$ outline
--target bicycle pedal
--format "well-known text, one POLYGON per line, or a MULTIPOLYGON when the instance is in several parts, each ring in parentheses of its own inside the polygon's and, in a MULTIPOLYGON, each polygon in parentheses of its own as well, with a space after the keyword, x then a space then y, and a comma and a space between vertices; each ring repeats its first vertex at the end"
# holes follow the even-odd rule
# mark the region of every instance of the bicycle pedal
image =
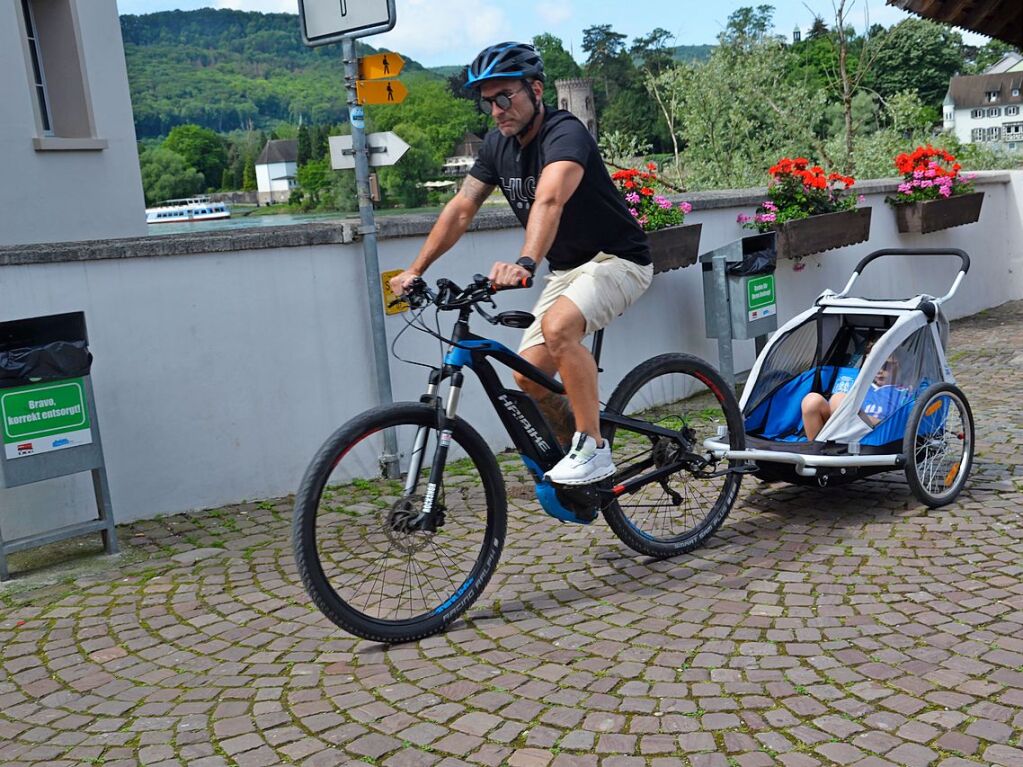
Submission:
POLYGON ((755 463, 751 462, 747 462, 727 470, 731 473, 742 474, 753 474, 758 472, 761 468, 755 463))
POLYGON ((597 485, 572 486, 556 486, 556 492, 564 507, 573 514, 579 523, 588 524, 596 520, 599 512, 600 502, 600 495, 597 485))

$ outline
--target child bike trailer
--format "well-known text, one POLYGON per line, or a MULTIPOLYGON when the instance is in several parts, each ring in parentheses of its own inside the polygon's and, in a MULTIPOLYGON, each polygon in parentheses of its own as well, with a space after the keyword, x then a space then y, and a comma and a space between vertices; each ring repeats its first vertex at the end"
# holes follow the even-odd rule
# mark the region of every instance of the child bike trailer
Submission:
POLYGON ((729 450, 722 436, 707 441, 704 445, 723 458, 753 462, 761 479, 825 485, 839 483, 903 467, 912 492, 926 506, 935 507, 953 502, 968 478, 974 450, 974 423, 967 399, 956 385, 945 354, 949 325, 940 307, 954 295, 969 268, 969 255, 958 249, 884 249, 862 258, 842 292, 824 291, 811 308, 792 319, 776 332, 756 360, 740 401, 746 438, 746 450, 729 450), (894 299, 869 299, 850 296, 852 287, 867 265, 885 256, 957 256, 962 264, 947 294, 938 298, 926 294, 894 299), (815 408, 824 408, 823 425, 811 419, 815 408))

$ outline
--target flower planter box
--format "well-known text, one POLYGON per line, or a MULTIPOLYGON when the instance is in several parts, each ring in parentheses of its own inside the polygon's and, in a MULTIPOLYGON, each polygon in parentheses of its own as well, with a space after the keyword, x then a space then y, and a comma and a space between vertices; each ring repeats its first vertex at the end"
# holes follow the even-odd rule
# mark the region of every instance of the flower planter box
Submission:
POLYGON ((684 267, 696 263, 698 254, 702 224, 694 224, 669 227, 647 233, 655 274, 684 267))
POLYGON ((852 210, 813 216, 803 219, 786 222, 776 227, 778 258, 796 258, 865 241, 869 238, 871 207, 865 207, 852 210))
POLYGON ((972 193, 924 201, 893 204, 899 233, 927 233, 972 223, 979 219, 984 192, 972 193))

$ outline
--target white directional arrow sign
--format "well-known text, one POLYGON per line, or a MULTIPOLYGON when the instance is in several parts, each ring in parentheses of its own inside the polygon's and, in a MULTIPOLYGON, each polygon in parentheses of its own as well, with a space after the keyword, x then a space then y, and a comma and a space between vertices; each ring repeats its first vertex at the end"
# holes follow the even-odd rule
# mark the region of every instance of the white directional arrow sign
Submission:
POLYGON ((388 31, 395 26, 395 0, 299 0, 299 11, 303 40, 309 47, 339 42, 345 37, 356 38, 388 31))
MULTIPOLYGON (((367 134, 367 145, 369 152, 369 166, 374 167, 394 165, 405 153, 411 147, 392 131, 367 134)), ((351 169, 355 167, 355 159, 352 140, 352 136, 329 136, 329 145, 331 160, 331 168, 336 169, 351 169)))

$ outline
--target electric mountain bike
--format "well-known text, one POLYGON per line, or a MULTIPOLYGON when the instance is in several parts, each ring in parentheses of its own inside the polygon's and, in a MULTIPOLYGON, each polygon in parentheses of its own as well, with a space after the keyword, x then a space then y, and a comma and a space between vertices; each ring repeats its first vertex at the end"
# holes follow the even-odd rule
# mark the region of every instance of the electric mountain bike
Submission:
MULTIPOLYGON (((601 434, 611 445, 616 474, 599 484, 573 487, 553 485, 543 477, 566 453, 531 397, 503 385, 491 362, 500 363, 554 392, 565 393, 562 385, 498 342, 472 334, 469 323, 474 312, 493 324, 525 329, 534 319, 527 311, 506 311, 491 316, 482 306, 493 306, 494 287, 478 274, 464 290, 447 279, 438 280, 436 292, 419 279, 405 298, 413 311, 408 325, 441 339, 447 347, 441 366, 431 366, 427 389, 419 401, 378 406, 355 417, 331 434, 309 465, 296 496, 292 540, 299 574, 313 601, 331 621, 356 636, 387 643, 413 641, 442 631, 474 603, 487 585, 502 552, 506 531, 507 503, 503 478, 490 445, 457 413, 466 367, 475 373, 532 478, 542 510, 562 522, 589 524, 601 513, 615 534, 634 551, 657 559, 679 555, 700 545, 720 526, 734 504, 746 464, 717 458, 702 446, 707 439, 725 440, 735 452, 744 449, 744 428, 734 393, 710 364, 684 353, 663 354, 643 362, 621 379, 601 414, 601 434), (452 334, 446 338, 421 320, 429 307, 458 313, 452 334)), ((599 359, 602 332, 594 337, 594 355, 599 359)))

